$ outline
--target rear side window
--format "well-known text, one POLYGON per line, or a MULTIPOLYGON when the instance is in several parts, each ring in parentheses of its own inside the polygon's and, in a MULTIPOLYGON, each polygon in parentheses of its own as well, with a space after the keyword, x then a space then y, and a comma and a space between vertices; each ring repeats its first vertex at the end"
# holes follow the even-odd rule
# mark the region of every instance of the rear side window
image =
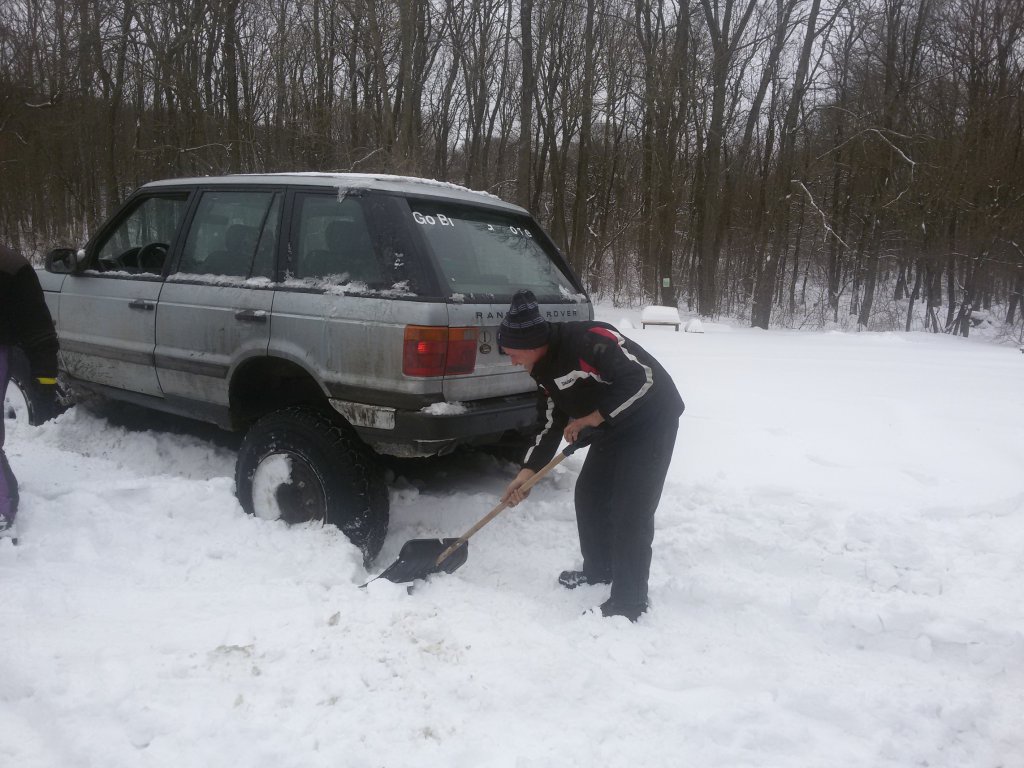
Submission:
POLYGON ((393 297, 422 295, 430 282, 422 268, 422 259, 417 258, 402 201, 389 195, 300 192, 295 195, 285 279, 285 285, 350 293, 387 295, 393 297))
POLYGON ((179 267, 179 273, 249 278, 254 275, 254 261, 258 267, 254 276, 267 276, 272 269, 273 252, 280 206, 280 193, 268 191, 211 191, 203 194, 192 222, 179 267))
POLYGON ((377 256, 363 210, 357 198, 346 198, 339 202, 334 196, 318 195, 304 195, 300 201, 291 276, 299 279, 312 278, 337 283, 360 283, 370 286, 379 286, 383 280, 382 266, 377 256))
POLYGON ((563 273, 533 223, 528 220, 485 209, 410 199, 412 220, 424 236, 444 277, 448 289, 452 294, 469 296, 477 294, 508 296, 520 289, 530 289, 540 298, 575 297, 580 293, 567 275, 563 273))

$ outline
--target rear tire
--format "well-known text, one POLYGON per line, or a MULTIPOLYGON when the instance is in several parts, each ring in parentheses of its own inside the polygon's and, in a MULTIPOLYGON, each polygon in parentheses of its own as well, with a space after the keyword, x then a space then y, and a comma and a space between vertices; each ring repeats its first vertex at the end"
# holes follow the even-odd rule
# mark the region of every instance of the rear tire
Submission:
POLYGON ((264 518, 280 519, 291 524, 318 520, 336 525, 363 552, 365 564, 369 564, 380 551, 386 535, 389 517, 389 500, 382 473, 371 453, 349 427, 323 412, 306 407, 297 406, 268 414, 253 425, 243 439, 236 466, 236 493, 245 512, 264 518))

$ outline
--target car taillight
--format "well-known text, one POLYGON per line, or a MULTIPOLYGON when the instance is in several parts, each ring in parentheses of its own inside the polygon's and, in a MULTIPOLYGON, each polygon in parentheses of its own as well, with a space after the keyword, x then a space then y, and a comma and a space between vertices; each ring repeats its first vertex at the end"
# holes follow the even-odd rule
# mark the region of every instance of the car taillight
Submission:
POLYGON ((406 326, 404 337, 403 360, 403 373, 408 376, 427 377, 472 373, 475 368, 477 344, 477 328, 456 328, 425 326, 406 326))

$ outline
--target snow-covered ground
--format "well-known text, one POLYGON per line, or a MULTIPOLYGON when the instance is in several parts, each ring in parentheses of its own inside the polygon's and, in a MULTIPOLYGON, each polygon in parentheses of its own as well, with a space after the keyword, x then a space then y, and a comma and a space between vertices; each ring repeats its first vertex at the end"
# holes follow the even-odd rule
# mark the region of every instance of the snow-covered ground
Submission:
MULTIPOLYGON (((945 336, 756 331, 706 323, 702 335, 639 327, 639 313, 606 308, 598 312, 658 356, 674 376, 688 405, 657 520, 651 610, 637 625, 584 612, 605 599, 605 588, 560 589, 557 572, 579 563, 571 491, 584 457, 572 456, 519 507, 506 512, 474 538, 466 566, 414 589, 381 581, 359 590, 367 577, 357 553, 335 529, 289 527, 245 516, 232 495, 233 454, 223 443, 196 436, 125 428, 78 407, 42 428, 14 427, 7 452, 22 482, 21 545, 0 540, 0 765, 20 768, 154 766, 444 766, 530 768, 553 766, 779 766, 1010 768, 1024 765, 1024 359, 1016 349, 945 336)), ((459 534, 490 509, 516 468, 487 455, 465 454, 404 470, 392 482, 392 528, 377 567, 387 565, 408 538, 459 534)))

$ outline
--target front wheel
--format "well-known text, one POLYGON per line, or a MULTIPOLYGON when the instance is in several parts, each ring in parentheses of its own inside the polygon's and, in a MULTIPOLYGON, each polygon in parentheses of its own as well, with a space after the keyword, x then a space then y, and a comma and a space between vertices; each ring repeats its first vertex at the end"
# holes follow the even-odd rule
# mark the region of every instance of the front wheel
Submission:
POLYGON ((62 383, 58 383, 55 393, 47 395, 32 378, 29 361, 21 349, 14 347, 10 353, 10 376, 3 403, 3 418, 8 421, 19 422, 37 426, 58 415, 69 407, 72 402, 62 383), (52 400, 56 394, 56 403, 52 400))
POLYGON ((266 415, 250 428, 243 440, 236 466, 236 492, 243 509, 248 513, 266 519, 279 519, 291 524, 318 520, 336 525, 363 553, 367 565, 378 553, 386 536, 389 514, 387 490, 380 470, 372 455, 349 428, 337 422, 328 414, 307 407, 292 407, 266 415))
POLYGON ((31 407, 30 400, 22 384, 16 379, 12 377, 4 394, 3 405, 3 417, 5 421, 14 422, 31 423, 31 407))

